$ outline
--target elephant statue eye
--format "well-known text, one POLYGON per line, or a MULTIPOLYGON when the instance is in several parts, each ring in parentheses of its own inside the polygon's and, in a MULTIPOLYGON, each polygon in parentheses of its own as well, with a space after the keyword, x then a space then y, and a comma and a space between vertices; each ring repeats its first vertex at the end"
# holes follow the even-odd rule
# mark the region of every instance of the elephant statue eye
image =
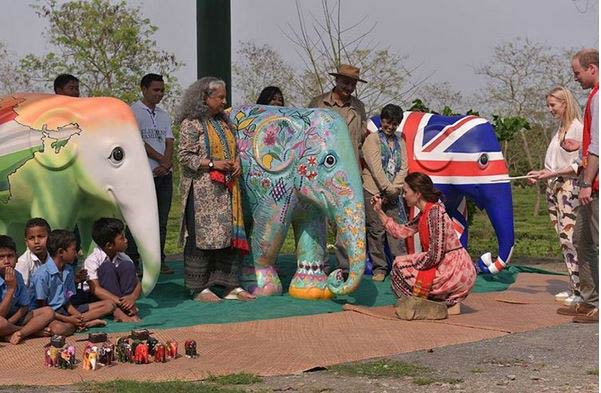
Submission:
POLYGON ((325 157, 324 162, 324 164, 326 168, 332 168, 337 163, 337 159, 335 155, 331 154, 329 154, 325 157))
POLYGON ((122 148, 120 147, 115 147, 112 151, 109 157, 109 160, 114 164, 120 164, 124 157, 124 152, 122 148))
POLYGON ((485 168, 488 164, 489 160, 489 158, 488 154, 484 153, 479 157, 478 161, 478 165, 479 164, 481 168, 485 168))

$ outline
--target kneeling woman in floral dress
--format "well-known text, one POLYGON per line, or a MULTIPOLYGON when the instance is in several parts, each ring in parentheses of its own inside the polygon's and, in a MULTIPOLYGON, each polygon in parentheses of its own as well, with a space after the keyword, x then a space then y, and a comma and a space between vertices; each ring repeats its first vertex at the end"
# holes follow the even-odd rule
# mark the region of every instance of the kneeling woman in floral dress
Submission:
POLYGON ((397 296, 420 296, 431 300, 445 302, 448 307, 454 306, 467 297, 475 282, 477 273, 469 254, 461 244, 454 230, 451 219, 446 213, 444 206, 440 201, 441 193, 435 189, 431 179, 423 173, 415 172, 408 175, 403 186, 403 195, 409 207, 417 207, 421 213, 406 225, 400 225, 395 222, 382 211, 382 200, 377 194, 371 201, 375 210, 385 227, 386 231, 396 238, 405 238, 418 233, 423 251, 413 254, 398 256, 394 260, 391 274, 392 288, 397 296))

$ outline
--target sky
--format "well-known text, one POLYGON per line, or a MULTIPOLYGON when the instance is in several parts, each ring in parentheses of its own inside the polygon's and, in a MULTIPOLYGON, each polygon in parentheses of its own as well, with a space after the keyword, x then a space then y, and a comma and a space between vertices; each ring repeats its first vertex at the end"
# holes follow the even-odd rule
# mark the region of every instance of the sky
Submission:
MULTIPOLYGON (((473 74, 473 68, 487 63, 496 44, 522 37, 554 47, 599 47, 599 9, 597 0, 347 0, 343 0, 342 26, 350 26, 363 19, 362 30, 375 26, 368 38, 370 45, 388 49, 407 56, 411 65, 418 66, 418 76, 431 75, 428 82, 449 82, 452 88, 467 95, 482 87, 485 81, 473 74)), ((232 58, 234 62, 240 41, 252 41, 259 45, 269 44, 294 66, 303 64, 284 32, 298 23, 294 0, 231 0, 232 24, 232 58)), ((176 57, 186 64, 176 75, 184 88, 196 79, 196 0, 127 0, 132 4, 140 7, 144 16, 159 28, 155 37, 159 48, 175 53, 176 57)), ((19 57, 29 53, 40 55, 49 50, 43 37, 46 25, 29 6, 34 0, 0 0, 0 40, 6 43, 9 49, 19 57)), ((321 13, 321 0, 302 0, 301 5, 306 15, 321 13)), ((237 91, 234 87, 233 102, 237 103, 237 91)))

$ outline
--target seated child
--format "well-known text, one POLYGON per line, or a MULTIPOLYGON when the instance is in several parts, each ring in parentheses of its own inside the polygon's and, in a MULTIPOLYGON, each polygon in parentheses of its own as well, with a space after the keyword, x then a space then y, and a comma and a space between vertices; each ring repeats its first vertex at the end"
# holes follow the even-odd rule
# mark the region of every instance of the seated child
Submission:
POLYGON ((141 285, 136 274, 136 268, 133 262, 124 252, 127 248, 128 243, 124 233, 124 225, 119 219, 111 218, 101 218, 94 223, 92 229, 92 237, 97 246, 84 262, 84 266, 88 274, 90 290, 97 298, 111 301, 116 307, 113 315, 116 321, 127 322, 135 322, 140 321, 135 303, 141 293, 141 285))
POLYGON ((46 220, 42 218, 30 218, 25 225, 25 242, 28 249, 18 259, 16 269, 22 276, 26 286, 29 287, 31 278, 34 272, 43 264, 47 262, 50 258, 47 251, 47 240, 51 229, 46 220))
POLYGON ((32 280, 33 297, 32 308, 49 305, 55 312, 55 320, 50 323, 49 327, 52 333, 65 336, 71 335, 78 329, 83 329, 98 326, 105 326, 107 322, 97 319, 114 312, 114 305, 109 301, 100 301, 88 304, 83 304, 77 307, 73 306, 70 301, 71 296, 76 293, 73 269, 71 265, 77 256, 75 235, 70 231, 58 229, 50 232, 47 245, 51 260, 38 268, 34 274, 32 280))
POLYGON ((12 344, 18 344, 24 339, 33 335, 50 335, 49 331, 45 329, 54 318, 54 313, 50 307, 43 307, 29 312, 29 295, 21 274, 14 269, 16 264, 16 244, 10 236, 0 235, 0 336, 12 344))

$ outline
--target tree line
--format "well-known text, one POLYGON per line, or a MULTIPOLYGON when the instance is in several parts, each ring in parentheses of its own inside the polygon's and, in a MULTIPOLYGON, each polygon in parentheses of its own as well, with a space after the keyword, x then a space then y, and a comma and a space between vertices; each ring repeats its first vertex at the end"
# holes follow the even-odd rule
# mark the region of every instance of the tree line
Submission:
MULTIPOLYGON (((474 67, 474 77, 484 78, 485 87, 468 97, 445 82, 435 83, 429 81, 431 75, 419 76, 420 66, 407 54, 398 53, 373 41, 375 26, 367 16, 346 25, 340 0, 323 0, 320 14, 308 13, 297 0, 295 20, 279 27, 296 51, 302 63, 300 68, 293 65, 275 48, 267 44, 259 45, 250 41, 242 41, 232 64, 233 85, 242 95, 241 102, 252 103, 264 86, 277 85, 283 89, 287 105, 304 106, 313 97, 331 89, 331 78, 327 75, 342 62, 358 66, 369 83, 358 86, 357 95, 365 103, 368 115, 375 115, 386 103, 396 103, 407 109, 435 112, 445 114, 466 113, 470 110, 490 119, 496 130, 512 175, 524 175, 528 170, 543 167, 546 148, 556 127, 546 110, 545 95, 555 85, 567 86, 578 98, 583 98, 582 91, 573 81, 569 62, 574 48, 556 48, 520 37, 510 41, 498 43, 492 50, 490 60, 483 65, 474 67)), ((148 71, 163 74, 169 91, 164 102, 168 109, 174 109, 183 91, 174 73, 184 65, 173 53, 159 48, 154 38, 157 28, 142 12, 140 8, 123 1, 98 0, 61 2, 48 0, 31 5, 38 17, 48 24, 45 35, 50 51, 43 55, 29 54, 19 59, 0 40, 0 94, 18 91, 48 91, 55 76, 67 72, 80 77, 83 96, 113 96, 132 103, 139 95, 139 77, 148 71)), ((541 210, 543 189, 537 188, 537 203, 534 214, 541 210)))

